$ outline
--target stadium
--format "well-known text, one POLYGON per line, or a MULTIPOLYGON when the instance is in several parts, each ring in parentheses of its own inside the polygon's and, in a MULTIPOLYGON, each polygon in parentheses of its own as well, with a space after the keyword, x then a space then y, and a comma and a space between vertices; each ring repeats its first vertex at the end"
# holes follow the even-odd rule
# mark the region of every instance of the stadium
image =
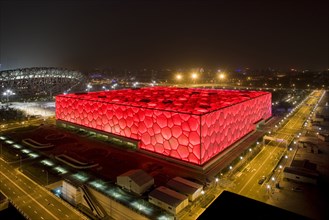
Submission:
POLYGON ((136 145, 139 150, 145 150, 168 158, 172 158, 197 165, 203 165, 219 154, 256 129, 257 124, 271 117, 271 93, 262 91, 247 91, 165 87, 150 87, 146 88, 116 90, 96 92, 63 94, 56 96, 56 119, 58 123, 71 125, 90 129, 108 137, 115 137, 136 145))
POLYGON ((0 91, 2 95, 1 98, 6 98, 6 91, 12 91, 12 94, 16 94, 10 99, 24 99, 32 97, 51 97, 58 94, 71 90, 83 82, 84 77, 83 74, 77 71, 58 68, 43 68, 26 68, 11 70, 0 71, 0 91))

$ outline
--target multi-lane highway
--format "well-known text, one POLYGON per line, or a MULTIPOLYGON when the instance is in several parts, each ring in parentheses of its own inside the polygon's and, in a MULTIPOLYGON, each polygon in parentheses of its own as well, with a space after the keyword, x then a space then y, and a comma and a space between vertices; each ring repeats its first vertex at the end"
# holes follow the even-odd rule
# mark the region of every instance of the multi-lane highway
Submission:
POLYGON ((16 208, 20 210, 24 214, 26 218, 31 219, 51 220, 52 219, 71 219, 69 220, 89 219, 83 215, 72 207, 67 204, 43 187, 37 184, 28 178, 24 175, 16 168, 6 163, 0 158, 0 189, 12 202, 16 208))
POLYGON ((248 164, 241 173, 236 173, 234 181, 228 190, 250 198, 256 199, 265 202, 268 198, 268 194, 278 179, 274 172, 281 172, 284 166, 289 164, 289 162, 292 158, 293 154, 297 147, 293 144, 290 145, 294 139, 297 136, 302 132, 303 126, 306 120, 312 111, 314 106, 321 96, 320 92, 316 91, 312 95, 308 97, 297 111, 282 121, 282 125, 278 127, 277 130, 267 135, 274 139, 265 144, 261 152, 251 161, 248 164), (258 183, 262 176, 266 176, 266 180, 262 184, 258 183), (276 167, 281 158, 282 168, 276 167), (289 144, 292 149, 287 149, 289 144), (269 178, 274 177, 274 180, 269 178), (278 168, 276 171, 275 168, 278 168))
POLYGON ((265 202, 269 199, 269 195, 277 182, 279 180, 278 175, 282 174, 282 171, 285 165, 288 165, 292 158, 297 146, 293 144, 294 139, 302 132, 303 126, 306 120, 312 111, 314 106, 318 101, 324 91, 314 91, 301 105, 295 112, 291 113, 289 117, 284 118, 276 127, 274 126, 271 132, 267 134, 272 140, 262 146, 262 150, 241 170, 219 178, 219 181, 214 184, 197 203, 192 205, 189 209, 183 211, 180 215, 178 219, 195 219, 206 209, 200 204, 208 197, 219 196, 224 189, 238 194, 264 202, 265 202), (258 182, 264 176, 266 176, 266 180, 262 183, 258 182), (282 167, 276 165, 280 163, 282 167))

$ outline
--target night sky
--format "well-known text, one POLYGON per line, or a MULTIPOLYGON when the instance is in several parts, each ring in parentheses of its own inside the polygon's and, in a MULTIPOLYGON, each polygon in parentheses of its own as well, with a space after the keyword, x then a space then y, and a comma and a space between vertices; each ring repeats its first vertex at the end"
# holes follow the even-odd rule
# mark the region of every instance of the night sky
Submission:
POLYGON ((286 69, 291 68, 316 70, 327 69, 329 60, 328 32, 329 26, 328 1, 322 0, 244 0, 191 1, 183 0, 162 0, 156 1, 120 0, 60 1, 0 0, 1 15, 0 40, 0 56, 1 70, 26 67, 43 66, 51 66, 81 69, 108 68, 134 69, 139 68, 216 68, 267 68, 286 69))

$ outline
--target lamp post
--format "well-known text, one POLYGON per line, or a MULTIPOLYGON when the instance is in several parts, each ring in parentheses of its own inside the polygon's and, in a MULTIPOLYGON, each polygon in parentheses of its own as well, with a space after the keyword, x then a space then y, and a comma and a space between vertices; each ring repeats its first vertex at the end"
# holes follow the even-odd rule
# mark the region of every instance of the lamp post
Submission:
POLYGON ((92 89, 92 85, 91 84, 87 84, 87 88, 86 91, 88 92, 92 89))
POLYGON ((180 81, 182 79, 182 75, 178 73, 176 76, 176 80, 180 81))
POLYGON ((9 96, 15 95, 15 93, 9 89, 7 89, 4 93, 3 91, 3 95, 6 96, 7 100, 7 104, 9 101, 9 96))
POLYGON ((218 77, 220 84, 223 84, 224 79, 225 81, 226 76, 224 72, 220 72, 218 76, 218 77))
POLYGON ((19 169, 21 172, 22 168, 21 170, 22 166, 22 159, 21 155, 16 154, 17 158, 19 155, 20 163, 19 169))
POLYGON ((195 83, 197 78, 198 78, 198 74, 196 73, 192 73, 191 78, 192 76, 193 83, 195 83))

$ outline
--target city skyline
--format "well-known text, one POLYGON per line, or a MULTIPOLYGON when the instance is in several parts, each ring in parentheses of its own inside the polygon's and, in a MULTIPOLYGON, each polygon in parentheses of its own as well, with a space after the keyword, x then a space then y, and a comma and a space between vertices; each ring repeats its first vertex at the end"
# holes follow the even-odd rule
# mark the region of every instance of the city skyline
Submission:
POLYGON ((311 2, 307 1, 269 1, 265 2, 256 0, 250 1, 190 1, 184 0, 172 2, 166 1, 127 1, 1 1, 0 46, 0 70, 40 66, 53 66, 78 69, 113 68, 224 68, 231 69, 248 68, 311 69, 322 70, 328 68, 328 3, 324 1, 311 2))
POLYGON ((109 217, 116 219, 203 219, 216 206, 216 213, 225 217, 229 213, 236 213, 253 218, 266 214, 273 220, 277 215, 295 218, 328 219, 326 211, 328 204, 328 128, 328 72, 296 71, 290 69, 286 74, 270 70, 262 72, 252 71, 233 72, 200 70, 181 72, 172 72, 172 78, 159 79, 162 71, 142 70, 116 76, 98 71, 88 74, 61 68, 44 68, 40 67, 1 71, 0 112, 0 190, 10 202, 7 209, 0 214, 10 214, 4 219, 12 219, 16 212, 30 219, 81 219, 105 219, 109 217), (239 205, 222 206, 230 200, 239 205), (233 193, 233 200, 226 197, 227 192, 233 193), (218 212, 221 208, 226 212, 218 212))
POLYGON ((329 219, 327 208, 329 204, 329 93, 329 24, 328 1, 318 0, 248 0, 64 0, 0 0, 0 219, 104 219, 124 219, 203 220, 213 216, 255 219, 329 219))

